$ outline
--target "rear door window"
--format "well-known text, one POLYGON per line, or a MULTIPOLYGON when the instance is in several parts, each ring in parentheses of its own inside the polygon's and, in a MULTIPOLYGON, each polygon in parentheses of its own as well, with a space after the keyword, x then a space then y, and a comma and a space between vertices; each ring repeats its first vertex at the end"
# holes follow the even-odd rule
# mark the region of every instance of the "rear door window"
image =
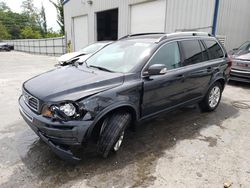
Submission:
POLYGON ((210 60, 222 58, 224 57, 223 51, 220 46, 216 41, 212 40, 204 40, 204 42, 208 50, 210 56, 210 60))
POLYGON ((203 61, 208 61, 209 59, 209 55, 208 51, 205 47, 203 43, 200 41, 201 42, 201 46, 202 50, 203 61))
POLYGON ((198 40, 183 40, 185 41, 180 41, 181 47, 182 45, 183 57, 184 57, 183 66, 185 66, 195 64, 203 61, 203 57, 202 53, 201 46, 198 40))

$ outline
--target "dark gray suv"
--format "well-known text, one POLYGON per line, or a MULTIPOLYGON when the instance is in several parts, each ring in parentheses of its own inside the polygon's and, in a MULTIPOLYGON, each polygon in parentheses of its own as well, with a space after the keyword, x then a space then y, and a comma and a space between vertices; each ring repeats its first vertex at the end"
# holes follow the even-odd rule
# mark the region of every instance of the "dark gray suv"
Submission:
POLYGON ((153 117, 160 113, 176 109, 183 106, 198 103, 202 111, 214 111, 219 104, 224 87, 228 80, 231 64, 225 50, 216 38, 206 33, 185 32, 168 34, 163 33, 137 34, 124 37, 96 53, 81 65, 77 64, 53 70, 37 76, 23 83, 23 94, 19 97, 20 112, 26 122, 42 140, 46 142, 61 158, 79 160, 70 150, 75 146, 82 146, 89 142, 97 144, 97 149, 103 157, 107 157, 109 153, 119 151, 126 129, 153 117))

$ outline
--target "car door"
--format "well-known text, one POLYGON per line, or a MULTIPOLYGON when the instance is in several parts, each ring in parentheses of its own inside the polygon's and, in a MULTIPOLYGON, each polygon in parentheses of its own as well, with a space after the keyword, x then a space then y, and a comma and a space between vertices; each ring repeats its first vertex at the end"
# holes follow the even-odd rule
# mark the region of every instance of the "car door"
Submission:
POLYGON ((146 117, 154 114, 182 103, 184 95, 185 95, 184 91, 185 87, 185 81, 184 74, 185 70, 181 68, 181 57, 178 42, 172 42, 164 44, 160 47, 154 55, 153 55, 144 69, 143 72, 146 72, 148 67, 154 64, 165 64, 168 70, 166 74, 162 75, 154 75, 149 77, 147 76, 143 77, 143 88, 144 90, 142 102, 142 117, 146 117))
POLYGON ((184 101, 189 101, 197 99, 197 100, 203 96, 205 88, 207 88, 208 85, 214 71, 214 70, 209 61, 209 57, 207 49, 204 46, 198 39, 187 39, 189 40, 184 40, 180 41, 180 46, 183 56, 184 60, 183 61, 183 65, 186 69, 185 80, 186 84, 184 101))
MULTIPOLYGON (((206 47, 209 46, 219 45, 216 41, 212 40, 205 40, 206 43, 207 41, 207 45, 203 45, 206 44, 197 39, 193 39, 191 40, 184 40, 180 42, 180 46, 183 56, 183 66, 186 67, 187 72, 185 75, 186 89, 185 93, 186 93, 185 99, 186 101, 191 100, 202 98, 207 89, 209 85, 213 75, 218 71, 219 71, 219 66, 221 62, 217 61, 215 57, 213 57, 215 53, 211 52, 210 48, 207 49, 206 47)), ((223 53, 220 54, 223 56, 223 53)))

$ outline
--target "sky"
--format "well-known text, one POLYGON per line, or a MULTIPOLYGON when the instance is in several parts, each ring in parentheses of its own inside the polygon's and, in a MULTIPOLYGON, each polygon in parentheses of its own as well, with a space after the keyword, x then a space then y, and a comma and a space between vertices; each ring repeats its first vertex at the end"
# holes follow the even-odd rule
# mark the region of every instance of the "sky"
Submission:
MULTIPOLYGON (((50 0, 34 0, 34 6, 40 9, 42 4, 44 5, 45 9, 47 22, 48 28, 52 27, 54 31, 58 31, 59 29, 59 27, 56 21, 57 17, 57 13, 55 7, 48 1, 50 0)), ((5 2, 11 9, 12 11, 20 13, 22 10, 21 6, 22 2, 22 0, 0 0, 1 1, 5 2)), ((57 0, 52 0, 55 2, 57 2, 57 0)))

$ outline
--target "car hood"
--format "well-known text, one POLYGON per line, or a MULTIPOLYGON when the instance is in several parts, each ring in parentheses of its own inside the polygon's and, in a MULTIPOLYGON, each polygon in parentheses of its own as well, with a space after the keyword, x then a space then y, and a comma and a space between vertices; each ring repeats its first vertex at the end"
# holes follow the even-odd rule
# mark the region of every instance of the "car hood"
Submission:
POLYGON ((92 54, 86 54, 88 55, 84 55, 80 56, 78 62, 83 62, 87 60, 92 54))
POLYGON ((250 53, 247 53, 239 55, 236 54, 232 57, 235 59, 246 60, 250 60, 250 53))
POLYGON ((117 86, 123 84, 124 77, 122 73, 112 73, 88 68, 84 65, 76 67, 74 66, 68 66, 56 69, 39 75, 25 82, 23 86, 27 92, 43 101, 49 102, 47 101, 55 102, 65 100, 77 100, 97 93, 117 86))
POLYGON ((85 55, 85 53, 83 52, 78 51, 76 52, 68 53, 63 55, 58 58, 58 61, 61 62, 66 62, 76 57, 83 55, 85 55))

